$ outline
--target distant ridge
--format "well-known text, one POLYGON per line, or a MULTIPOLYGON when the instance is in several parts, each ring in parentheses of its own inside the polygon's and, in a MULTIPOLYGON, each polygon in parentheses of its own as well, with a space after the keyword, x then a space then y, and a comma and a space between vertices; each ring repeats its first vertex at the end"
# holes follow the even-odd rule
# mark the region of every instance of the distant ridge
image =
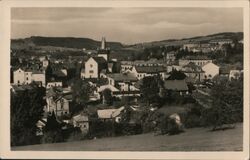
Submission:
MULTIPOLYGON (((22 46, 24 47, 27 46, 42 46, 61 47, 67 48, 84 49, 82 48, 89 49, 95 49, 95 50, 100 47, 101 42, 88 38, 84 38, 64 37, 47 37, 37 36, 33 36, 29 38, 19 39, 15 39, 11 40, 11 47, 15 47, 14 48, 22 46)), ((117 42, 107 42, 107 47, 109 47, 112 49, 122 48, 123 46, 121 43, 117 42)))
MULTIPOLYGON (((32 36, 32 37, 21 39, 12 39, 11 42, 11 48, 14 49, 24 49, 30 47, 47 47, 45 46, 54 47, 70 48, 79 49, 83 49, 83 48, 91 50, 95 50, 100 47, 101 42, 88 38, 63 37, 48 37, 36 36, 32 36)), ((243 39, 243 32, 225 32, 221 33, 217 33, 204 36, 199 36, 187 38, 179 39, 169 39, 157 41, 148 42, 144 42, 131 45, 123 45, 122 43, 118 42, 109 42, 108 37, 107 40, 107 47, 111 48, 113 50, 118 50, 129 47, 136 47, 136 48, 153 46, 172 45, 183 45, 184 43, 195 42, 207 42, 211 40, 218 39, 235 39, 239 40, 243 39)))

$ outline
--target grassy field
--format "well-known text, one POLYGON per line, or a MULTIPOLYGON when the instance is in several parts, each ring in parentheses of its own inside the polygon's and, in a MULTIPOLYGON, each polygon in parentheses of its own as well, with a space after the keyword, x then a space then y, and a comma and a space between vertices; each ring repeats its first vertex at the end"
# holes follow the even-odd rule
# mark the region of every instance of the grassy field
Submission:
POLYGON ((242 151, 243 147, 243 124, 237 124, 235 129, 231 129, 212 132, 205 128, 199 128, 187 129, 185 132, 178 135, 169 136, 167 135, 158 135, 156 136, 152 133, 138 135, 117 137, 109 138, 105 138, 93 140, 88 140, 63 143, 49 144, 35 145, 16 147, 12 147, 12 150, 22 150, 45 151, 242 151))

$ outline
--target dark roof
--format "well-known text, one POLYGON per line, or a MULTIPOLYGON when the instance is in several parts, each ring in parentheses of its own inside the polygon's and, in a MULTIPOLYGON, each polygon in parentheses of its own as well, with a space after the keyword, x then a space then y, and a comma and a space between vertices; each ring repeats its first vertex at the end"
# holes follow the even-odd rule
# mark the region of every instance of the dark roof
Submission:
POLYGON ((197 65, 192 62, 190 62, 190 63, 184 66, 183 66, 185 74, 186 73, 188 72, 189 73, 204 72, 201 67, 197 65))
POLYGON ((169 90, 182 91, 187 91, 188 89, 187 82, 186 84, 185 80, 166 80, 165 79, 164 84, 165 89, 169 90))
POLYGON ((106 49, 100 49, 99 51, 98 49, 98 54, 109 54, 110 52, 110 50, 106 49))
POLYGON ((114 73, 112 74, 107 74, 107 76, 115 80, 116 81, 137 81, 138 80, 134 74, 130 73, 114 73))
POLYGON ((19 85, 21 86, 16 85, 12 85, 12 88, 16 91, 20 91, 31 90, 34 88, 30 85, 19 85))
POLYGON ((226 68, 220 68, 219 70, 219 74, 229 74, 230 72, 230 68, 228 67, 224 67, 226 68))
POLYGON ((107 63, 107 61, 102 57, 91 57, 98 63, 102 63, 100 64, 107 63))
POLYGON ((139 73, 157 73, 166 71, 165 67, 161 66, 135 66, 136 71, 139 73))
POLYGON ((66 74, 60 70, 53 70, 52 74, 58 77, 66 77, 68 75, 64 75, 66 74))
POLYGON ((183 60, 212 60, 206 56, 187 56, 183 58, 181 59, 183 60))

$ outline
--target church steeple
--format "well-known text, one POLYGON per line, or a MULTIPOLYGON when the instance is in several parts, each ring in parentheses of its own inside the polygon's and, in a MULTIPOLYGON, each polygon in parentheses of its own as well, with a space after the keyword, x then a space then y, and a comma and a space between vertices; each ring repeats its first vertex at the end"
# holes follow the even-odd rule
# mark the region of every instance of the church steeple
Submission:
POLYGON ((98 51, 98 57, 102 57, 107 61, 109 61, 109 55, 110 49, 106 47, 106 41, 105 37, 102 37, 101 43, 101 47, 98 51))
POLYGON ((101 46, 101 50, 105 50, 106 48, 106 42, 105 37, 102 37, 101 46))

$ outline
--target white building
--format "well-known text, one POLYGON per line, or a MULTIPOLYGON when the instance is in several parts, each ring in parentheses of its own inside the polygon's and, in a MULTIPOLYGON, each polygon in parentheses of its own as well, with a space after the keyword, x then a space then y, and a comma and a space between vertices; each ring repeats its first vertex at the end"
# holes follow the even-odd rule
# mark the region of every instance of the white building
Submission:
POLYGON ((239 79, 241 76, 242 78, 243 70, 230 70, 229 76, 229 80, 235 79, 239 79))
POLYGON ((102 57, 91 57, 85 62, 85 66, 84 73, 82 76, 84 76, 84 78, 100 78, 100 74, 103 69, 107 69, 107 61, 102 57))
POLYGON ((82 112, 81 113, 76 115, 72 117, 72 122, 74 127, 79 127, 82 133, 83 135, 84 133, 84 135, 88 133, 89 129, 89 122, 88 115, 82 112))
POLYGON ((219 74, 219 69, 220 67, 211 62, 208 63, 203 66, 202 65, 202 69, 205 73, 205 75, 207 79, 211 79, 217 75, 219 74))
POLYGON ((46 88, 57 87, 62 87, 62 82, 58 81, 50 81, 52 82, 47 82, 46 88))
POLYGON ((194 63, 194 64, 199 66, 203 66, 208 63, 212 63, 212 60, 205 56, 187 56, 187 57, 179 59, 179 64, 180 66, 184 66, 190 63, 190 62, 194 63))
POLYGON ((117 88, 121 91, 132 91, 137 90, 134 86, 134 85, 138 80, 136 76, 134 74, 130 73, 114 73, 112 74, 107 74, 108 82, 108 84, 113 86, 117 88))
POLYGON ((163 78, 164 79, 166 75, 166 71, 167 71, 165 67, 161 66, 134 66, 132 69, 131 73, 134 73, 135 75, 139 80, 145 78, 143 77, 151 76, 160 75, 162 79, 163 78))
POLYGON ((44 86, 46 85, 45 72, 44 70, 32 70, 26 69, 28 70, 23 70, 21 68, 17 69, 17 70, 13 72, 13 81, 14 81, 13 83, 18 85, 29 84, 33 82, 33 81, 35 82, 39 82, 44 86))

